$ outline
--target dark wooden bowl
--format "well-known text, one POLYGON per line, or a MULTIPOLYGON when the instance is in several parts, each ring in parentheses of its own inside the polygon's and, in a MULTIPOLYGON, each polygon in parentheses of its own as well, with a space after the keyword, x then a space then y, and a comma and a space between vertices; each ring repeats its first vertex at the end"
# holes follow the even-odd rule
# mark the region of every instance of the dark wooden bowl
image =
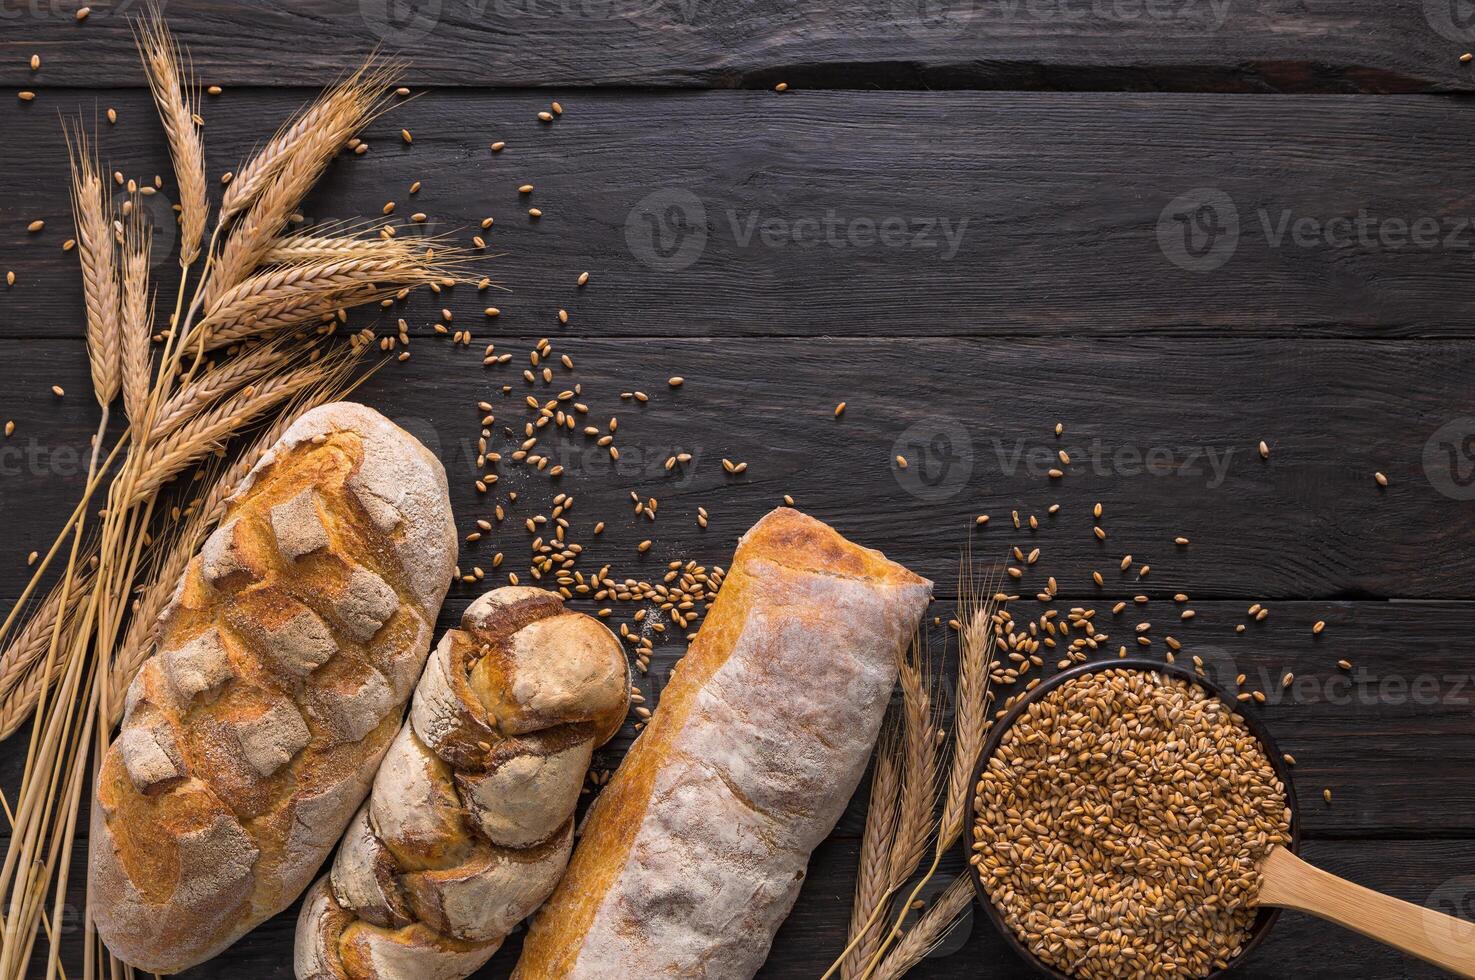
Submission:
MULTIPOLYGON (((1247 727, 1262 745, 1284 789, 1291 816, 1291 852, 1299 851, 1299 812, 1289 769, 1262 719, 1219 685, 1184 666, 1139 657, 1107 659, 1074 666, 1055 675, 1021 698, 992 728, 973 770, 975 783, 1006 732, 1026 707, 1072 679, 1094 672, 1115 669, 1132 669, 1152 671, 1193 682, 1217 697, 1245 720, 1247 727)), ((970 862, 969 873, 977 899, 995 928, 1013 950, 1040 974, 1060 980, 1078 980, 1039 959, 1006 923, 982 884, 981 877, 970 862)), ((1261 908, 1241 952, 1222 970, 1214 971, 1209 977, 1218 977, 1240 964, 1263 940, 1279 917, 1279 908, 1261 908)), ((972 857, 972 829, 977 817, 974 801, 976 795, 970 788, 967 823, 961 838, 965 863, 972 857)))

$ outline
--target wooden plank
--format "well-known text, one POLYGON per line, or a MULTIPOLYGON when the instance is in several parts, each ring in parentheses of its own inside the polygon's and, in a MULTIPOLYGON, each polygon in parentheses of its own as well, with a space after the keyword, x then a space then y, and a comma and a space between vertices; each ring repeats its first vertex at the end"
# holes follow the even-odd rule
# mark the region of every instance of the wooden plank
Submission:
MULTIPOLYGON (((522 380, 532 340, 498 338, 511 363, 483 369, 479 349, 415 339, 410 361, 389 365, 361 395, 435 447, 449 467, 454 504, 465 532, 515 490, 520 497, 495 535, 464 549, 462 565, 490 567, 495 552, 525 576, 531 538, 522 521, 547 511, 556 492, 576 496, 569 537, 585 544, 588 570, 611 562, 616 577, 658 577, 671 559, 724 563, 737 536, 785 495, 860 541, 880 548, 951 590, 959 551, 971 537, 980 557, 1003 560, 1012 546, 1043 553, 1020 586, 1031 596, 1054 574, 1067 598, 1189 594, 1196 599, 1475 598, 1467 564, 1475 545, 1469 438, 1475 415, 1475 341, 1096 341, 830 340, 645 340, 572 337, 555 341, 552 385, 522 380), (524 398, 548 399, 576 385, 596 427, 619 417, 617 464, 582 431, 545 438, 539 447, 566 472, 557 478, 505 462, 491 494, 474 487, 481 400, 489 399, 498 418, 488 448, 512 455, 532 417, 524 398), (630 494, 659 499, 658 521, 634 515, 630 494), (1013 511, 1038 517, 1038 531, 1013 529, 1013 511), (1091 507, 1103 504, 1105 541, 1094 537, 1091 507), (740 476, 725 472, 721 459, 750 463, 740 476), (619 396, 636 389, 651 393, 645 406, 619 396), (666 470, 669 457, 691 452, 690 463, 666 470), (710 511, 710 528, 696 526, 697 507, 710 511), (657 545, 642 557, 635 545, 648 537, 657 545), (986 530, 974 529, 980 513, 992 515, 986 530), (573 372, 556 362, 567 352, 573 372)), ((61 500, 76 499, 96 418, 79 341, 38 341, 0 347, 0 413, 17 421, 16 435, 0 444, 0 498, 11 529, 0 594, 13 596, 25 579, 24 554, 50 546, 61 500)))
MULTIPOLYGON (((1309 842, 1302 850, 1308 860, 1332 872, 1406 900, 1447 909, 1457 906, 1468 919, 1473 880, 1459 873, 1475 860, 1475 842, 1377 840, 1309 842)), ((794 980, 818 977, 843 947, 853 887, 858 845, 853 839, 831 839, 816 851, 796 906, 780 930, 758 980, 794 980)), ((1308 916, 1286 912, 1263 945, 1235 976, 1260 980, 1277 980, 1289 976, 1311 980, 1338 980, 1350 976, 1431 980, 1444 974, 1417 961, 1308 916)), ((950 940, 912 974, 932 980, 970 980, 982 975, 1010 980, 1024 980, 1036 976, 1010 952, 975 905, 950 940)), ((297 913, 295 906, 258 927, 217 958, 179 975, 184 980, 289 980, 292 976, 291 952, 297 913)), ((81 976, 80 908, 70 904, 63 928, 63 964, 70 976, 81 976)), ((474 978, 484 980, 509 976, 522 942, 519 930, 474 978)), ((80 901, 85 876, 79 867, 72 876, 73 894, 80 901)), ((32 961, 31 977, 45 975, 40 953, 32 961)), ((956 874, 961 860, 949 856, 943 872, 956 874)))
MULTIPOLYGON (((767 87, 781 79, 804 87, 1017 88, 1367 92, 1469 89, 1472 75, 1456 61, 1475 36, 1461 9, 1440 2, 1396 4, 1356 0, 1310 11, 1288 0, 1248 5, 1219 0, 1082 0, 946 0, 863 0, 855 4, 713 3, 702 0, 424 0, 402 5, 384 0, 305 0, 290 4, 170 0, 167 13, 205 80, 225 84, 278 85, 332 79, 348 60, 380 44, 413 60, 418 82, 457 85, 767 87)), ((73 20, 79 0, 13 0, 4 10, 5 36, 0 42, 0 77, 7 86, 31 85, 24 62, 39 50, 49 66, 44 84, 130 85, 139 83, 126 20, 143 6, 133 0, 95 2, 84 25, 73 20)))
MULTIPOLYGON (((1292 753, 1304 833, 1313 840, 1370 836, 1475 837, 1475 785, 1447 778, 1450 760, 1474 757, 1475 667, 1467 643, 1475 624, 1475 605, 1464 603, 1289 602, 1272 604, 1272 617, 1239 635, 1233 628, 1246 617, 1241 603, 1192 603, 1198 615, 1191 627, 1176 622, 1178 607, 1170 602, 1155 602, 1115 618, 1104 605, 1095 605, 1100 630, 1113 638, 1098 655, 1110 658, 1139 621, 1153 621, 1155 635, 1173 634, 1185 645, 1179 660, 1200 656, 1208 675, 1232 687, 1238 673, 1246 676, 1243 689, 1265 691, 1268 701, 1258 708, 1282 751, 1292 753), (1320 618, 1329 625, 1313 640, 1310 625, 1320 618), (1279 686, 1287 672, 1296 675, 1290 688, 1279 686), (1332 788, 1334 801, 1326 806, 1321 793, 1332 788), (1346 672, 1336 666, 1342 658, 1355 666, 1346 672)), ((649 704, 654 705, 686 643, 674 634, 659 642, 650 673, 636 679, 649 704)), ((0 787, 14 800, 24 762, 25 734, 0 746, 0 787)), ((620 735, 596 756, 595 768, 615 768, 636 734, 633 716, 620 735)), ((439 629, 451 627, 481 588, 456 586, 442 614, 439 629)), ((836 830, 840 837, 859 837, 864 826, 865 790, 859 793, 836 830)), ((1025 600, 1012 609, 1021 628, 1042 611, 1038 603, 1025 600)), ((934 642, 942 676, 951 677, 956 665, 939 638, 934 642)), ((611 625, 628 622, 635 608, 618 603, 611 625)), ((943 599, 934 606, 934 615, 948 617, 952 603, 943 599)), ((1054 655, 1030 677, 1055 673, 1054 655)), ((581 601, 574 607, 593 613, 595 604, 581 601)), ((1161 641, 1146 653, 1162 656, 1161 641)))
MULTIPOLYGON (((1475 186, 1475 163, 1461 135, 1475 125, 1475 104, 1433 97, 1257 99, 1227 96, 854 92, 590 93, 566 100, 567 113, 551 127, 535 121, 547 93, 436 90, 371 126, 369 154, 340 160, 303 212, 315 222, 379 215, 386 199, 398 202, 397 221, 424 211, 428 227, 467 244, 484 216, 496 217, 482 271, 504 283, 502 331, 551 332, 560 306, 574 314, 569 330, 631 336, 1082 335, 1471 336, 1475 307, 1448 300, 1465 290, 1474 237, 1467 187, 1475 186), (527 180, 545 217, 532 222, 516 188, 527 180), (593 285, 576 294, 571 282, 587 269, 593 285), (487 149, 494 138, 509 142, 501 155, 487 149)), ((16 270, 17 286, 0 292, 0 329, 6 337, 80 335, 76 258, 60 252, 70 228, 57 111, 95 113, 115 105, 121 120, 102 135, 112 165, 147 182, 169 171, 153 112, 139 92, 45 91, 35 102, 0 104, 8 138, 24 147, 0 176, 0 268, 16 270), (40 235, 25 230, 37 217, 49 222, 40 235)), ((230 92, 206 106, 212 174, 233 169, 309 92, 230 92)), ((479 326, 487 297, 463 289, 448 305, 465 323, 479 326)), ((426 329, 444 302, 425 300, 404 312, 416 329, 426 329)), ((146 202, 167 223, 170 187, 146 202)), ((161 276, 168 272, 171 241, 160 241, 161 276)))

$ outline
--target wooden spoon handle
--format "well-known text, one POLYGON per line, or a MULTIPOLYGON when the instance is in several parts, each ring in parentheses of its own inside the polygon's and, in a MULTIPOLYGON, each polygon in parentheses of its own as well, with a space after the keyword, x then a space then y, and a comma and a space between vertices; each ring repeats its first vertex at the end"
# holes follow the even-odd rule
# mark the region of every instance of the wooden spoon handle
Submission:
POLYGON ((1475 923, 1383 895, 1311 866, 1283 847, 1274 847, 1261 865, 1263 877, 1258 904, 1295 909, 1323 918, 1467 978, 1475 978, 1475 923))

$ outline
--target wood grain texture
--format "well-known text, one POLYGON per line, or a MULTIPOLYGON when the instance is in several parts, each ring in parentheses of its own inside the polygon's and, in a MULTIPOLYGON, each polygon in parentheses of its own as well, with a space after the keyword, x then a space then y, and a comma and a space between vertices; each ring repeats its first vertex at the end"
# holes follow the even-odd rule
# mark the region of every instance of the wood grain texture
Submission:
MULTIPOLYGON (((1066 597, 1191 594, 1195 599, 1475 598, 1467 561, 1475 542, 1475 341, 1207 341, 719 340, 554 339, 552 384, 523 380, 533 340, 484 334, 513 360, 485 369, 478 350, 427 338, 412 341, 410 361, 392 363, 362 390, 362 397, 431 445, 447 466, 458 525, 464 534, 514 491, 520 495, 494 536, 461 549, 464 572, 504 552, 508 569, 526 573, 532 538, 522 522, 549 509, 557 492, 576 496, 569 538, 585 544, 588 569, 611 561, 616 577, 659 577, 670 559, 725 563, 737 536, 783 497, 950 589, 959 551, 971 537, 980 556, 1003 559, 1011 547, 1042 548, 1040 563, 1020 584, 1031 597, 1053 573, 1066 597), (538 448, 566 470, 557 478, 509 462, 490 467, 500 479, 485 496, 474 487, 481 399, 492 403, 497 420, 488 448, 511 455, 533 417, 524 398, 546 400, 576 385, 590 412, 576 423, 604 428, 616 416, 618 463, 581 432, 545 437, 538 448), (633 513, 630 493, 660 501, 655 523, 633 513), (1103 504, 1105 541, 1094 537, 1091 507, 1103 504), (1014 511, 1039 520, 1039 531, 1013 528, 1014 511), (740 476, 726 472, 722 459, 750 464, 740 476), (668 471, 666 460, 685 451, 693 460, 668 471), (619 396, 638 389, 650 394, 644 406, 619 396), (711 513, 707 531, 695 524, 699 505, 711 513), (640 557, 635 545, 647 537, 657 545, 640 557)), ((32 341, 0 358, 1 410, 17 421, 16 435, 0 444, 0 500, 12 526, 0 594, 14 595, 23 583, 24 554, 52 542, 56 499, 74 500, 97 410, 87 396, 86 361, 78 341, 32 341)))
MULTIPOLYGON (((1062 606, 1095 605, 1112 653, 1138 621, 1179 639, 1215 673, 1269 693, 1261 712, 1295 766, 1310 860, 1353 881, 1469 917, 1475 912, 1475 791, 1464 771, 1475 750, 1474 604, 1467 557, 1475 551, 1475 308, 1466 302, 1475 234, 1472 104, 1434 94, 1475 90, 1473 24, 1451 0, 1304 5, 1285 0, 801 0, 724 4, 709 0, 169 0, 166 10, 204 81, 227 89, 203 104, 211 175, 231 170, 320 84, 378 44, 411 60, 409 83, 429 90, 371 127, 367 155, 340 159, 303 210, 310 224, 379 213, 386 200, 464 245, 494 215, 483 270, 507 291, 454 290, 364 322, 410 322, 413 357, 382 372, 362 393, 443 457, 462 531, 517 490, 508 522, 462 555, 488 582, 453 587, 437 632, 508 568, 526 573, 527 518, 564 491, 589 570, 608 562, 615 577, 658 578, 670 559, 726 564, 737 536, 788 492, 800 507, 936 580, 946 618, 965 542, 981 561, 1040 547, 1013 611, 1027 619, 1046 575, 1059 578, 1062 606), (495 444, 510 449, 528 416, 522 398, 578 386, 596 424, 620 416, 619 466, 581 436, 543 440, 567 473, 559 480, 508 467, 487 496, 472 488, 480 399, 496 405, 495 444), (533 340, 546 335, 576 363, 546 386, 521 380, 533 340), (477 338, 468 350, 432 338, 442 307, 477 338), (655 523, 631 514, 630 492, 661 500, 655 523), (1270 618, 1236 634, 1250 602, 1270 601, 1270 618), (1139 593, 1152 600, 1113 618, 1110 600, 1139 593), (1144 580, 1118 570, 1123 552, 1153 567, 1144 580), (492 341, 512 362, 483 369, 480 347, 492 341), (534 119, 556 97, 568 111, 550 127, 534 119), (1045 474, 1060 447, 1073 459, 1060 481, 1045 474), (1091 536, 1090 506, 1100 501, 1107 541, 1091 536), (1041 519, 1036 533, 1013 529, 1012 510, 1041 519), (1181 590, 1198 616, 1185 623, 1171 597, 1181 590), (741 477, 724 473, 721 458, 749 462, 741 477), (692 452, 691 465, 664 470, 673 452, 692 452), (649 391, 643 408, 618 395, 649 391)), ((0 444, 0 597, 13 597, 26 579, 25 552, 50 544, 59 502, 75 500, 96 411, 89 396, 76 259, 60 250, 70 231, 57 112, 120 116, 101 133, 105 163, 144 183, 170 171, 128 34, 138 0, 100 0, 78 25, 74 0, 0 0, 0 82, 38 98, 0 102, 0 268, 18 276, 0 295, 0 417, 18 425, 0 444)), ((816 977, 844 943, 865 789, 814 857, 805 889, 760 977, 816 977)), ((1433 969, 1310 918, 1289 913, 1239 977, 1433 977, 1433 969)), ((187 977, 249 980, 289 977, 294 907, 187 977)), ((917 976, 1026 978, 981 915, 917 976)), ((157 282, 170 291, 172 186, 144 201, 156 219, 157 282)), ((663 642, 640 686, 653 703, 685 643, 663 642)), ((0 787, 13 797, 24 757, 23 738, 0 748, 0 787)), ((75 903, 62 927, 68 976, 80 975, 80 920, 75 903)), ((505 977, 517 955, 517 937, 478 977, 505 977)), ((629 724, 595 763, 613 767, 635 734, 629 724)), ((615 627, 636 610, 616 603, 615 627)))
POLYGON ((1470 923, 1455 916, 1386 895, 1340 878, 1312 865, 1283 848, 1274 847, 1261 865, 1264 877, 1257 900, 1260 905, 1301 910, 1377 940, 1459 976, 1475 976, 1475 945, 1450 940, 1473 931, 1470 923))
MULTIPOLYGON (((1462 645, 1475 627, 1475 605, 1464 603, 1287 602, 1273 604, 1271 618, 1238 635, 1233 626, 1245 620, 1243 604, 1222 602, 1191 603, 1199 616, 1190 628, 1176 622, 1176 604, 1155 602, 1116 618, 1098 604, 1102 631, 1114 637, 1099 656, 1111 658, 1137 622, 1154 621, 1154 633, 1175 635, 1184 645, 1179 662, 1198 655, 1208 675, 1232 687, 1237 674, 1245 674, 1244 690, 1264 690, 1268 701, 1257 707, 1282 751, 1292 753, 1304 835, 1310 839, 1346 839, 1362 837, 1475 838, 1475 788, 1468 780, 1448 778, 1451 765, 1475 756, 1475 668, 1462 645), (1328 623, 1325 633, 1313 640, 1310 625, 1320 618, 1328 623), (1290 689, 1279 686, 1286 673, 1297 675, 1290 689), (1354 663, 1350 673, 1335 666, 1341 658, 1354 663), (1323 803, 1322 789, 1333 789, 1333 804, 1323 803)), ((636 679, 649 704, 655 704, 686 644, 674 636, 658 644, 649 673, 636 679)), ((0 786, 11 799, 19 782, 27 731, 0 751, 0 786)), ((595 768, 616 767, 636 734, 633 714, 617 737, 595 755, 595 768)), ((452 625, 481 588, 454 586, 440 619, 438 634, 452 625)), ((864 826, 864 787, 836 826, 837 836, 858 839, 864 826)), ((933 646, 943 674, 955 668, 939 633, 933 646)), ((1022 625, 1043 607, 1027 600, 1012 609, 1022 625)), ((635 606, 617 603, 611 626, 630 621, 635 606)), ((950 601, 936 602, 931 615, 948 617, 950 601)), ((595 604, 576 600, 570 608, 593 613, 595 604)), ((1054 658, 1046 658, 1045 675, 1054 673, 1054 658)), ((1160 642, 1147 654, 1162 656, 1160 642)))
MULTIPOLYGON (((807 0, 729 4, 706 0, 304 0, 294 3, 170 0, 166 9, 204 78, 224 85, 322 83, 336 76, 346 58, 380 44, 413 59, 418 82, 450 85, 551 86, 767 87, 782 79, 804 87, 1011 88, 1360 92, 1469 90, 1473 77, 1456 59, 1475 37, 1475 29, 1461 7, 1442 0, 1396 4, 1367 0, 1312 6, 1281 0, 1253 4, 1236 0, 863 0, 849 5, 807 0)), ((72 17, 81 0, 13 0, 4 7, 0 81, 26 85, 25 60, 36 49, 69 76, 64 84, 136 85, 127 18, 142 7, 136 0, 98 0, 84 25, 72 17)))
MULTIPOLYGON (((464 324, 481 330, 484 306, 503 308, 500 331, 553 332, 558 307, 571 311, 570 329, 608 336, 1092 335, 1475 336, 1475 305, 1449 300, 1467 290, 1475 237, 1468 188, 1475 185, 1475 166, 1464 133, 1475 126, 1475 104, 1434 97, 1243 97, 1192 95, 795 92, 587 93, 565 98, 566 114, 550 126, 536 121, 548 93, 437 90, 400 107, 370 128, 368 154, 341 158, 302 212, 316 223, 378 215, 392 199, 397 220, 468 243, 490 215, 484 271, 513 291, 479 296, 463 289, 449 305, 464 324), (581 271, 591 271, 590 289, 572 288, 581 271)), ((16 287, 0 290, 0 337, 81 335, 76 257, 61 253, 71 224, 57 178, 66 160, 55 113, 119 111, 117 126, 103 125, 102 148, 111 167, 147 183, 168 172, 157 124, 141 93, 43 90, 35 103, 0 103, 0 123, 18 147, 0 174, 0 267, 17 271, 16 287), (37 217, 48 222, 40 235, 25 230, 37 217)), ((205 139, 213 176, 235 168, 309 93, 251 90, 207 99, 205 139)), ((426 330, 444 303, 426 301, 405 313, 416 330, 426 330)), ((173 187, 145 202, 167 227, 173 187)), ((165 283, 174 243, 167 234, 155 244, 165 283)))
MULTIPOLYGON (((1468 907, 1475 898, 1475 880, 1463 873, 1475 859, 1475 841, 1371 839, 1355 841, 1311 841, 1301 851, 1311 861, 1339 875, 1415 903, 1444 908, 1468 907)), ((1433 980, 1446 974, 1404 955, 1309 916, 1286 912, 1265 942, 1234 976, 1243 980, 1282 980, 1286 977, 1332 980, 1354 977, 1408 980, 1433 980)), ((816 850, 795 909, 776 936, 773 949, 756 980, 795 980, 818 977, 842 948, 859 845, 853 838, 832 837, 816 850)), ((949 942, 912 975, 933 980, 970 980, 982 976, 1026 980, 1037 975, 1011 953, 975 906, 949 942)), ((184 980, 288 980, 292 977, 291 948, 297 912, 295 905, 245 936, 218 959, 177 975, 184 980)), ((475 980, 496 980, 509 974, 521 948, 522 934, 519 930, 484 968, 474 975, 475 980)), ((68 976, 81 976, 80 909, 69 906, 63 924, 64 936, 78 936, 62 959, 68 976)), ((943 871, 957 873, 962 861, 951 855, 943 871)), ((44 960, 35 958, 30 976, 44 976, 44 960)), ((79 897, 82 879, 79 873, 72 882, 79 897)), ((1468 943, 1468 933, 1448 938, 1468 943)))

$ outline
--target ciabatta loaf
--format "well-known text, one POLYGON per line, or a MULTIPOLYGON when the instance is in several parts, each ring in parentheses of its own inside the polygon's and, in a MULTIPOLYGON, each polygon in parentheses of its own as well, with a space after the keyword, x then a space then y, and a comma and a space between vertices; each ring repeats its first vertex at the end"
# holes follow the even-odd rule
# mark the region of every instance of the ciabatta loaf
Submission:
POLYGON ((300 896, 365 796, 380 759, 400 727, 403 706, 422 671, 438 611, 455 570, 456 540, 444 470, 432 454, 408 434, 365 406, 338 402, 306 413, 258 463, 232 498, 225 518, 190 564, 162 619, 158 653, 145 663, 129 689, 121 731, 103 757, 92 813, 89 903, 98 932, 117 957, 146 970, 172 974, 211 957, 300 896))
POLYGON ((559 594, 534 588, 504 587, 481 596, 464 614, 460 628, 442 637, 416 690, 410 716, 381 764, 369 801, 357 812, 330 872, 311 888, 298 919, 295 959, 298 980, 461 980, 487 962, 509 932, 548 896, 564 869, 573 840, 573 814, 594 749, 616 733, 628 709, 630 683, 625 653, 619 642, 598 619, 566 610, 559 594))
POLYGON ((910 640, 931 594, 929 582, 792 509, 776 509, 743 537, 713 608, 659 700, 659 708, 591 809, 563 882, 534 919, 514 977, 523 980, 632 977, 749 978, 765 960, 773 936, 799 893, 811 851, 833 829, 864 771, 896 678, 898 657, 910 640))

